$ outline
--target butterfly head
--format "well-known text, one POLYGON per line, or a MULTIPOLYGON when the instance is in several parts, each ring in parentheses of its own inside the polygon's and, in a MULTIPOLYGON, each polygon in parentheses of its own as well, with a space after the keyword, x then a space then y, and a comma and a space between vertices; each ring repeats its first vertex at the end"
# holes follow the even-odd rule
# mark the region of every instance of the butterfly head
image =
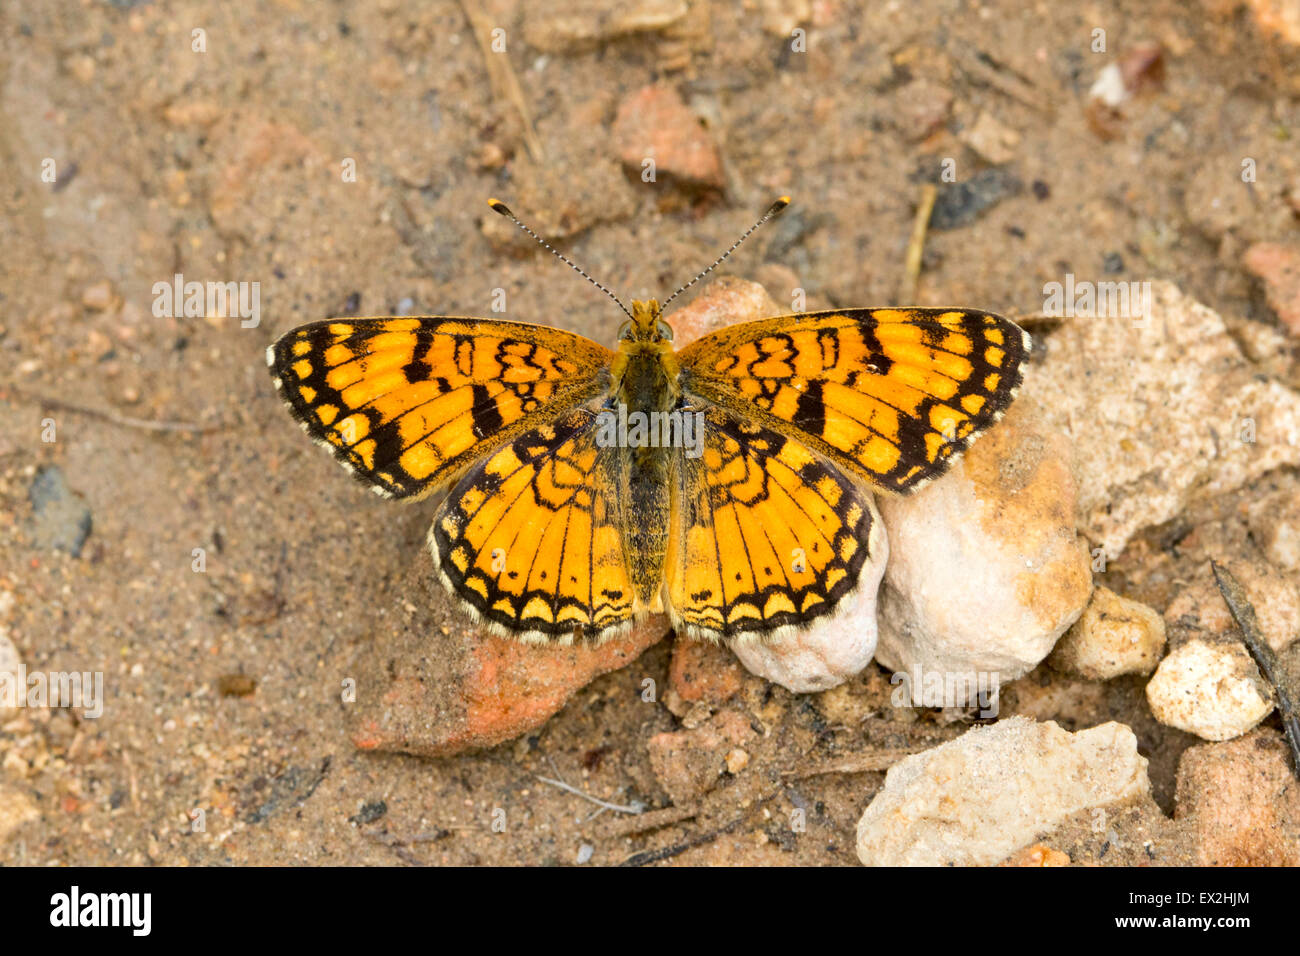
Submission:
POLYGON ((673 331, 661 318, 661 307, 657 300, 651 299, 645 301, 633 300, 632 304, 631 319, 623 323, 618 332, 620 342, 636 342, 652 344, 671 342, 673 337, 673 331))

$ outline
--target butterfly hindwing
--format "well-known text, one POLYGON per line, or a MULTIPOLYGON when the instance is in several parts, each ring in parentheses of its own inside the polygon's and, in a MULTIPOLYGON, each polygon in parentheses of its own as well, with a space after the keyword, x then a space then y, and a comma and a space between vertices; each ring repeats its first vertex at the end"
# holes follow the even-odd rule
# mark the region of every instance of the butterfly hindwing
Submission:
POLYGON ((530 428, 468 470, 453 487, 435 515, 428 539, 436 564, 448 588, 484 618, 526 639, 568 641, 576 636, 593 637, 630 620, 636 614, 634 588, 622 538, 623 520, 618 512, 615 449, 598 446, 595 412, 583 406, 561 414, 554 422, 530 428))
POLYGON ((443 485, 494 446, 608 388, 603 375, 613 353, 586 338, 556 329, 513 322, 442 317, 395 317, 327 320, 293 329, 268 348, 267 358, 280 393, 311 438, 329 447, 338 461, 381 494, 400 498, 424 495, 443 485))
POLYGON ((827 613, 857 585, 860 571, 872 548, 886 547, 869 493, 802 442, 715 406, 703 411, 704 435, 700 458, 679 457, 674 537, 667 566, 667 595, 675 623, 689 634, 715 639, 765 634, 782 628, 799 626, 827 613))
POLYGON ((846 310, 790 315, 735 325, 703 337, 679 352, 685 390, 729 408, 748 411, 757 421, 789 432, 882 490, 904 493, 943 473, 972 440, 1005 412, 1018 387, 1030 346, 1029 336, 1008 319, 978 310, 913 308, 846 310))

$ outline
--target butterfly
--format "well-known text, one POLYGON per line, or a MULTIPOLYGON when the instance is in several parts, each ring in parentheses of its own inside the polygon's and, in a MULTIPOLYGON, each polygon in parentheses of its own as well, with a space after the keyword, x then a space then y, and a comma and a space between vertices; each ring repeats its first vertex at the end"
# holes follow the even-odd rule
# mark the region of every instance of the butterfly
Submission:
MULTIPOLYGON (((1008 319, 982 310, 923 308, 840 309, 779 316, 726 327, 677 350, 658 301, 633 301, 614 351, 568 331, 511 321, 441 316, 331 319, 294 328, 268 347, 267 358, 277 389, 302 427, 355 476, 386 498, 420 499, 442 491, 427 537, 440 580, 463 606, 498 630, 528 641, 565 643, 609 637, 649 613, 666 612, 678 632, 710 640, 753 640, 787 633, 832 612, 856 587, 877 519, 871 493, 908 494, 942 474, 1005 411, 1017 391, 1031 344, 1028 335, 1008 319)), ((718 260, 667 301, 709 273, 756 228, 789 203, 784 196, 718 260)), ((550 249, 501 202, 491 206, 550 249)), ((555 254, 620 304, 618 298, 552 248, 555 254)))

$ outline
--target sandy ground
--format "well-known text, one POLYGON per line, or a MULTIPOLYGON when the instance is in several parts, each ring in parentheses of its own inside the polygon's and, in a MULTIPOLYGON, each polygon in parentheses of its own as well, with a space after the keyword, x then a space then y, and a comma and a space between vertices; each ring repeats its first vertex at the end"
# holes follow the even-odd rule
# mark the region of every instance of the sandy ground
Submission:
MULTIPOLYGON (((727 267, 780 288, 792 275, 813 306, 895 303, 920 185, 950 156, 964 180, 987 168, 965 139, 982 113, 1015 134, 1014 157, 980 180, 992 203, 940 198, 944 228, 928 235, 919 303, 969 303, 1018 317, 1041 310, 1043 284, 1070 272, 1097 278, 1168 278, 1237 322, 1275 322, 1226 244, 1192 225, 1197 173, 1209 158, 1271 157, 1296 148, 1296 77, 1245 15, 1218 3, 703 3, 667 29, 653 26, 667 3, 638 6, 649 29, 627 32, 601 3, 487 3, 485 21, 501 27, 537 140, 507 93, 497 92, 462 7, 449 2, 172 4, 72 1, 8 4, 0 16, 0 230, 0 588, 4 623, 28 670, 103 671, 108 702, 97 720, 69 710, 19 712, 0 727, 1 775, 10 802, 31 811, 0 845, 6 863, 314 864, 573 863, 586 843, 595 865, 663 858, 680 863, 853 864, 853 824, 883 779, 881 772, 797 773, 860 745, 912 747, 956 736, 966 717, 936 712, 882 713, 888 677, 875 665, 843 690, 799 697, 752 678, 740 698, 765 731, 753 771, 726 780, 690 818, 644 829, 537 778, 562 778, 607 801, 668 806, 645 762, 645 740, 677 719, 639 697, 644 677, 665 683, 670 643, 593 682, 544 727, 512 745, 441 760, 359 752, 348 741, 338 690, 386 617, 402 614, 432 507, 381 502, 305 441, 273 393, 262 355, 274 336, 302 322, 345 313, 491 314, 494 290, 504 290, 509 318, 548 323, 609 343, 622 315, 585 284, 501 228, 484 199, 500 195, 608 285, 631 296, 664 295, 722 250, 780 192, 796 203, 727 267), (723 160, 717 183, 693 184, 666 174, 650 184, 622 163, 611 125, 622 100, 655 81, 673 88, 702 119, 723 160), (1087 92, 1103 65, 1143 40, 1164 46, 1164 84, 1131 100, 1107 138, 1086 112, 1087 92), (260 324, 223 316, 155 317, 153 285, 181 272, 187 279, 260 283, 260 324), (52 465, 65 484, 45 518, 40 512, 52 465), (808 830, 794 839, 783 820, 802 807, 808 830), (1089 50, 1094 28, 1108 30, 1108 54, 1089 50), (807 52, 790 51, 791 27, 807 30, 807 52)), ((1193 738, 1154 724, 1137 681, 1113 681, 1077 707, 1077 726, 1112 717, 1132 724, 1149 759, 1157 803, 1171 813, 1176 759, 1193 738)), ((1163 610, 1172 595, 1137 579, 1127 593, 1163 610)), ((1167 576, 1197 557, 1164 550, 1167 576)), ((1078 860, 1098 853, 1079 829, 1078 860)))

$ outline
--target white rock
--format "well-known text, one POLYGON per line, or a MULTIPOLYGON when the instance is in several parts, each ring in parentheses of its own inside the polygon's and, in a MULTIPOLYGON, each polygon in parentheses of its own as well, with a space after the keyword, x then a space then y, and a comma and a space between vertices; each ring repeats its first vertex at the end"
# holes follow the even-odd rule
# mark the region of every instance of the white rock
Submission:
POLYGON ((1117 107, 1124 103, 1129 97, 1129 92, 1124 81, 1123 75, 1117 63, 1110 63, 1101 70, 1089 91, 1089 97, 1100 101, 1111 108, 1117 107))
MULTIPOLYGON (((890 555, 880 599, 880 640, 876 658, 892 670, 908 672, 914 690, 923 687, 925 674, 961 675, 1003 683, 1035 667, 1085 608, 1092 588, 1089 553, 1074 531, 1074 486, 1060 441, 1044 427, 1028 394, 1018 399, 1005 418, 977 440, 951 472, 909 497, 880 498, 878 504, 890 538, 890 555)), ((915 699, 918 705, 934 706, 927 700, 915 699)))
POLYGON ((1056 645, 1049 660, 1056 668, 1093 680, 1107 680, 1123 674, 1149 674, 1155 669, 1165 646, 1166 637, 1164 620, 1155 610, 1141 603, 1124 598, 1103 587, 1097 587, 1083 614, 1056 645))
POLYGON ((842 684, 860 672, 872 661, 877 645, 877 601, 879 586, 889 557, 889 540, 877 508, 872 503, 868 514, 873 525, 868 538, 868 558, 862 569, 857 590, 844 599, 834 613, 795 633, 767 641, 735 641, 730 645, 737 657, 749 671, 797 693, 823 691, 842 684))
POLYGON ((1039 839, 1077 811, 1135 800, 1150 791, 1146 759, 1137 754, 1137 740, 1128 726, 1113 721, 1072 735, 1052 722, 1042 724, 1017 716, 986 727, 976 727, 958 739, 907 758, 888 769, 884 786, 861 816, 856 833, 859 859, 866 865, 991 865, 1039 839))
POLYGON ((1263 375, 1246 359, 1218 314, 1164 282, 1152 282, 1144 316, 1137 315, 1136 297, 1128 295, 1131 315, 1110 315, 1109 298, 1105 315, 1069 318, 1047 338, 1047 357, 1041 368, 1030 370, 1051 428, 1068 439, 1072 469, 1078 483, 1079 528, 1113 560, 1136 531, 1170 520, 1195 502, 1224 495, 1277 466, 1300 464, 1300 394, 1263 375))
POLYGON ((1272 709, 1273 705, 1256 666, 1243 646, 1237 643, 1213 643, 1193 638, 1171 652, 1160 664, 1146 689, 1149 706, 1158 721, 1212 741, 1225 741, 1241 735, 1257 725, 1272 709))

